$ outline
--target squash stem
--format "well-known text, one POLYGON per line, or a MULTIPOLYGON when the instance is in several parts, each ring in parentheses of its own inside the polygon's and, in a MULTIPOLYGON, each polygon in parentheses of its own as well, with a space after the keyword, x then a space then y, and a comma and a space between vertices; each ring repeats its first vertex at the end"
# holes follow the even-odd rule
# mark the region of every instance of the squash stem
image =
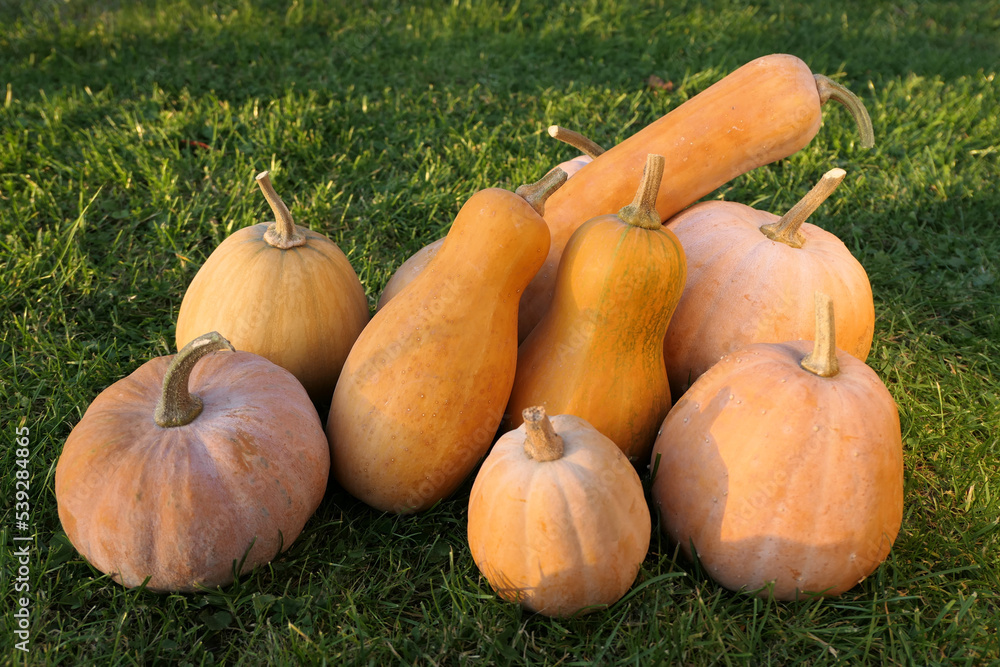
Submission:
POLYGON ((862 147, 868 149, 874 147, 874 135, 873 126, 869 115, 862 101, 857 96, 844 86, 820 74, 814 74, 821 105, 825 104, 828 100, 832 99, 845 107, 852 116, 858 126, 862 147))
POLYGON ((631 226, 654 230, 661 228, 661 219, 656 207, 656 200, 662 180, 665 160, 663 156, 655 154, 648 154, 643 176, 634 199, 632 203, 622 208, 618 213, 618 217, 631 226))
POLYGON ((801 226, 830 195, 835 190, 845 177, 846 171, 838 167, 825 173, 817 184, 778 221, 761 226, 760 231, 771 240, 783 243, 794 248, 801 248, 806 240, 800 230, 801 226))
POLYGON ((526 435, 524 449, 529 458, 541 462, 557 460, 563 456, 564 444, 562 437, 555 433, 551 423, 546 414, 544 407, 536 406, 524 409, 522 413, 526 435))
POLYGON ((547 131, 549 135, 557 140, 576 148, 589 157, 595 159, 604 153, 605 149, 584 135, 578 132, 556 125, 550 125, 547 131))
POLYGON ((271 184, 268 171, 263 171, 257 175, 255 179, 263 193, 275 217, 275 222, 269 226, 264 235, 264 240, 273 247, 284 249, 300 246, 306 244, 306 237, 295 225, 289 210, 271 184))
POLYGON ((514 192, 526 200, 539 215, 544 215, 545 202, 568 178, 567 173, 557 166, 551 170, 537 182, 520 186, 514 192))
POLYGON ((161 395, 154 412, 154 421, 159 427, 167 428, 187 425, 196 419, 203 409, 203 404, 200 398, 189 391, 189 378, 194 366, 201 358, 214 351, 223 350, 235 351, 233 346, 217 332, 211 332, 196 338, 183 347, 171 361, 165 373, 161 395))
POLYGON ((827 378, 836 376, 839 372, 835 334, 834 310, 832 300, 828 295, 820 292, 815 292, 816 325, 815 340, 813 350, 799 363, 802 368, 816 375, 827 378))

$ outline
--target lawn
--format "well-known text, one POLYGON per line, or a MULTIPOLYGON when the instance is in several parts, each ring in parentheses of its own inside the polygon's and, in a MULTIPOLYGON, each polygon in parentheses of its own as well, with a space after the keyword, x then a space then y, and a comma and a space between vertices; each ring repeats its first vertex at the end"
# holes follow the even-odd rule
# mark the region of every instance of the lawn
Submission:
POLYGON ((0 637, 3 664, 637 664, 1000 664, 1000 183, 999 2, 669 2, 404 2, 325 3, 318 0, 35 0, 0 2, 0 303, 2 550, 0 637), (360 276, 372 308, 391 273, 409 254, 445 233, 463 201, 484 187, 516 188, 576 154, 545 134, 552 122, 579 129, 606 147, 621 141, 746 62, 774 51, 790 53, 859 94, 872 116, 877 144, 863 151, 848 113, 828 104, 818 136, 801 152, 737 178, 709 195, 783 213, 828 169, 842 166, 848 177, 811 221, 841 237, 870 275, 877 316, 870 364, 898 403, 904 441, 905 507, 902 529, 888 559, 872 576, 841 597, 785 604, 721 589, 654 527, 650 549, 631 592, 612 608, 562 622, 532 615, 497 598, 472 561, 464 536, 470 483, 431 510, 409 518, 376 512, 333 486, 300 537, 281 558, 221 590, 174 596, 124 589, 88 565, 69 544, 59 524, 53 487, 55 465, 66 437, 99 392, 154 356, 174 353, 174 324, 185 288, 212 249, 234 230, 272 218, 252 176, 267 168, 297 221, 336 240, 360 276), (23 528, 14 521, 19 469, 30 471, 30 517, 23 528), (20 609, 29 614, 27 653, 15 648, 20 609), (17 589, 19 550, 28 545, 28 590, 17 589), (26 432, 30 455, 26 468, 18 468, 14 438, 26 432))

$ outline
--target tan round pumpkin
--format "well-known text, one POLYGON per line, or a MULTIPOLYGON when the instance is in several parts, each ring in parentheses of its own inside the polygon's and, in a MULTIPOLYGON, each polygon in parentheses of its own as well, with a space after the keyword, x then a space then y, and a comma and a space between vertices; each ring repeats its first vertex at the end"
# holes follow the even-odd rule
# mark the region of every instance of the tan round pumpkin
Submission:
POLYGON ((833 315, 829 297, 819 298, 817 342, 798 341, 750 345, 728 356, 699 378, 666 416, 653 450, 650 469, 655 470, 651 493, 660 511, 662 528, 690 559, 696 555, 705 571, 725 588, 755 590, 785 601, 812 594, 839 595, 866 577, 885 559, 900 529, 903 510, 902 442, 896 404, 872 368, 834 346, 833 315))
POLYGON ((93 566, 129 588, 148 582, 146 588, 156 591, 188 591, 230 583, 239 564, 243 573, 272 559, 293 543, 324 496, 330 463, 328 446, 318 415, 303 387, 289 372, 255 354, 235 351, 215 332, 195 339, 176 356, 157 357, 100 393, 67 439, 56 468, 55 491, 60 521, 72 544, 93 566))
POLYGON ((346 256, 333 241, 321 234, 295 225, 289 212, 272 187, 266 171, 255 177, 272 209, 277 222, 267 222, 240 229, 224 240, 211 254, 194 277, 183 298, 177 318, 176 343, 178 349, 205 331, 218 331, 239 350, 256 353, 289 370, 301 382, 317 405, 328 404, 349 350, 370 318, 364 289, 346 256))
POLYGON ((565 617, 602 608, 617 602, 632 586, 649 546, 651 520, 638 474, 618 447, 581 418, 561 414, 548 419, 543 409, 537 406, 525 410, 523 426, 500 437, 477 475, 469 500, 468 537, 473 558, 486 579, 502 598, 548 616, 565 617))

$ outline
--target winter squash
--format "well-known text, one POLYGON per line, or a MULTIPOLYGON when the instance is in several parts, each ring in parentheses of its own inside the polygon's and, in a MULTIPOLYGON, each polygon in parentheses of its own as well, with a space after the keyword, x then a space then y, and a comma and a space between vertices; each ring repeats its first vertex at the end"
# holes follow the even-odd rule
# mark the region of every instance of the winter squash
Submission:
POLYGON ((468 539, 474 562, 500 597, 547 616, 566 617, 602 608, 617 602, 632 586, 649 547, 651 520, 639 477, 617 446, 579 417, 566 414, 547 417, 543 408, 535 406, 525 411, 521 427, 500 437, 478 473, 471 492, 468 515, 468 539))
POLYGON ((663 336, 685 283, 685 256, 679 240, 662 225, 653 204, 661 180, 664 157, 652 154, 633 204, 614 215, 599 216, 583 224, 570 239, 560 265, 551 308, 519 348, 517 371, 507 410, 507 428, 518 426, 523 409, 537 404, 554 414, 572 414, 583 418, 618 445, 631 461, 646 463, 658 429, 672 402, 663 359, 663 336))
POLYGON ((663 154, 666 159, 664 182, 655 205, 663 221, 737 176, 797 152, 811 141, 821 125, 821 106, 830 98, 845 105, 859 125, 862 146, 869 147, 873 142, 870 119, 862 103, 849 90, 821 75, 814 75, 802 61, 793 55, 773 54, 748 63, 593 160, 581 170, 548 201, 545 217, 552 237, 548 258, 522 297, 519 330, 522 341, 542 317, 552 299, 558 265, 567 241, 579 225, 595 216, 614 213, 629 203, 648 153, 663 154))
POLYGON ((814 337, 812 309, 813 295, 817 290, 832 297, 837 315, 837 347, 864 361, 872 344, 875 315, 872 291, 866 271, 838 237, 805 221, 846 176, 843 169, 833 169, 798 203, 782 217, 735 202, 713 201, 699 203, 671 219, 666 226, 679 237, 688 258, 687 280, 681 299, 664 339, 665 361, 673 395, 678 398, 694 380, 725 355, 754 342, 778 342, 814 337))
POLYGON ((452 493, 486 454, 498 427, 510 393, 516 362, 518 297, 545 257, 549 240, 547 227, 536 209, 565 179, 565 173, 556 169, 531 189, 518 189, 518 194, 494 187, 474 194, 461 208, 440 250, 423 271, 375 315, 352 348, 332 398, 327 427, 335 478, 348 492, 377 509, 405 513, 423 510, 452 493))
MULTIPOLYGON (((378 311, 420 273, 437 253, 444 241, 443 237, 423 247, 402 263, 392 275, 381 293, 377 306, 378 311)), ((585 153, 570 160, 560 163, 557 167, 566 173, 566 179, 570 178, 595 157, 603 152, 602 148, 578 133, 556 126, 551 126, 548 131, 551 135, 580 148, 585 153)), ((540 204, 540 213, 544 214, 544 206, 540 204)))
POLYGON ((286 206, 275 192, 266 171, 255 177, 277 220, 240 229, 221 242, 195 275, 183 298, 177 320, 176 341, 178 349, 205 331, 218 331, 239 350, 256 353, 289 370, 303 384, 316 404, 327 405, 349 349, 369 319, 368 301, 362 285, 344 253, 327 237, 295 224, 286 206))
POLYGON ((287 371, 257 355, 233 350, 226 340, 214 332, 196 338, 175 356, 157 357, 102 392, 90 406, 65 443, 56 468, 55 489, 60 521, 74 547, 95 567, 129 588, 142 585, 153 591, 191 591, 230 583, 237 568, 243 573, 269 561, 292 544, 324 496, 329 469, 329 453, 319 416, 301 384, 287 371))
POLYGON ((816 299, 816 342, 754 343, 726 357, 697 380, 669 413, 654 446, 652 494, 660 512, 662 527, 690 559, 696 554, 706 572, 725 588, 753 590, 785 601, 812 594, 839 595, 872 573, 886 557, 898 533, 903 514, 903 470, 900 425, 895 402, 872 368, 836 347, 832 301, 823 294, 816 299))

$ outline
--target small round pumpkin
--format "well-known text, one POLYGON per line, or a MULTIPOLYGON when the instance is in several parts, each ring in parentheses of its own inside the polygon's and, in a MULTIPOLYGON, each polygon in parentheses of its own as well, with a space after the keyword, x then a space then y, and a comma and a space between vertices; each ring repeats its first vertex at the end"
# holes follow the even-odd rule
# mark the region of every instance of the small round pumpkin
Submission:
POLYGON ((244 572, 269 561, 291 545, 324 496, 330 463, 328 446, 318 414, 301 384, 287 371, 257 355, 233 350, 226 340, 214 332, 195 339, 176 355, 151 359, 127 377, 107 388, 95 399, 67 439, 56 468, 55 489, 60 521, 73 546, 95 567, 129 588, 142 585, 153 591, 191 591, 230 583, 239 564, 244 572))
POLYGON ((611 605, 628 592, 648 551, 651 525, 650 515, 639 477, 619 447, 582 419, 571 415, 558 415, 549 420, 542 407, 534 406, 524 411, 524 424, 500 437, 477 475, 471 493, 468 516, 468 538, 474 562, 500 597, 547 616, 566 617, 611 605))
POLYGON ((181 304, 176 324, 176 344, 178 349, 205 331, 218 331, 239 350, 256 353, 289 370, 301 382, 317 405, 328 404, 349 350, 369 320, 368 299, 354 269, 338 246, 324 235, 296 226, 287 208, 273 188, 266 170, 255 177, 277 220, 258 224, 235 231, 213 251, 189 285, 181 304))
POLYGON ((678 236, 687 256, 688 268, 685 287, 664 339, 664 355, 673 398, 679 397, 693 381, 724 356, 752 343, 774 343, 797 339, 810 340, 813 335, 812 303, 814 291, 830 295, 836 307, 837 346, 864 362, 872 344, 875 317, 872 290, 865 269, 837 236, 805 221, 845 177, 844 169, 835 169, 827 172, 816 186, 782 217, 735 202, 711 201, 697 204, 671 219, 666 226, 678 236))
POLYGON ((869 575, 885 559, 900 529, 903 511, 903 473, 901 433, 896 403, 874 371, 861 361, 834 346, 833 306, 828 296, 817 297, 815 342, 795 341, 777 344, 752 344, 728 356, 702 375, 676 404, 664 421, 651 456, 652 496, 660 511, 662 528, 690 559, 696 554, 707 574, 728 589, 760 590, 761 595, 789 601, 810 594, 839 595, 869 575))

